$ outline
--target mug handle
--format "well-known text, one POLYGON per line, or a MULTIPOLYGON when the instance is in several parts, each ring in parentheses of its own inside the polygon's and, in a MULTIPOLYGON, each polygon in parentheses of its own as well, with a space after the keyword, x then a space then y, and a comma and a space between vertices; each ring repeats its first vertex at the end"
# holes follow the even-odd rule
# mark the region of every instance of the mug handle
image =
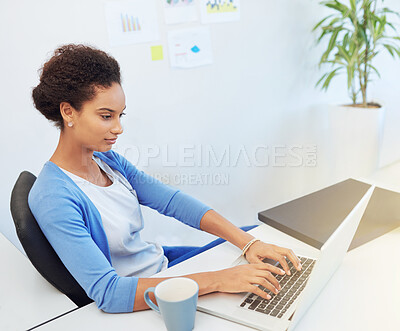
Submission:
POLYGON ((160 313, 160 312, 159 308, 155 305, 149 297, 149 292, 153 292, 154 294, 155 287, 151 287, 151 288, 146 289, 144 295, 144 299, 146 303, 150 308, 158 313, 160 313))

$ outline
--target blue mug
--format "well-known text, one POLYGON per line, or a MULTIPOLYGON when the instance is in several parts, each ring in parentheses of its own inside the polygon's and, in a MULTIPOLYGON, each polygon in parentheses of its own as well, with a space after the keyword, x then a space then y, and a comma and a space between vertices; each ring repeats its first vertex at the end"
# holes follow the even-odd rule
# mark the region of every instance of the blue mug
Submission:
POLYGON ((164 280, 155 287, 148 288, 144 294, 144 299, 148 306, 156 312, 161 314, 168 331, 189 331, 193 329, 195 320, 199 287, 195 281, 189 278, 181 277, 164 280), (157 302, 156 306, 149 297, 150 292, 154 293, 157 302))

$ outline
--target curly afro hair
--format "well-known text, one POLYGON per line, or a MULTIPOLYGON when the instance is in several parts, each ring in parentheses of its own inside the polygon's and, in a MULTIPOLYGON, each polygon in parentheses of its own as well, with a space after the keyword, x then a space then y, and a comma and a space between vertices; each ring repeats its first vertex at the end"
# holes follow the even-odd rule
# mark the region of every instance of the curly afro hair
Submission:
POLYGON ((109 88, 113 83, 121 84, 120 68, 118 63, 113 57, 102 51, 92 47, 84 45, 68 44, 56 49, 52 57, 43 66, 39 71, 40 77, 40 84, 32 89, 32 95, 35 107, 49 120, 54 122, 55 126, 62 130, 65 126, 60 111, 60 102, 67 102, 79 112, 84 102, 92 100, 95 96, 97 87, 109 88))

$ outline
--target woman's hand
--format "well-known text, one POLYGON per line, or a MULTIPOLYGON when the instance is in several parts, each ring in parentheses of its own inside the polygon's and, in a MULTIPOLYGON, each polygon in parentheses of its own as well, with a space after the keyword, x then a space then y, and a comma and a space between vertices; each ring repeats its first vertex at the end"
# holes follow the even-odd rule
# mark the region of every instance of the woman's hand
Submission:
POLYGON ((272 297, 267 293, 261 290, 257 285, 261 285, 272 292, 276 294, 281 288, 278 281, 272 274, 273 273, 283 275, 284 271, 279 268, 266 263, 261 263, 259 264, 249 264, 241 265, 215 272, 217 286, 217 290, 221 292, 233 293, 246 292, 251 292, 264 298, 269 300, 272 297))
POLYGON ((252 244, 245 254, 245 256, 248 262, 256 264, 266 264, 262 262, 264 258, 269 258, 279 262, 287 274, 290 275, 289 267, 286 261, 285 257, 289 259, 293 264, 297 270, 301 270, 301 265, 300 261, 293 251, 289 249, 270 244, 267 244, 261 241, 257 241, 252 244))

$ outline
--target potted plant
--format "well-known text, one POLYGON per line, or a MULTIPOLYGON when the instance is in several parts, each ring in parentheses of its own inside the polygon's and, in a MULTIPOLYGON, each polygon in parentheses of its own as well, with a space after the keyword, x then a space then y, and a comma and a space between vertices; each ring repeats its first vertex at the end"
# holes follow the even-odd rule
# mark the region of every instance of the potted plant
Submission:
POLYGON ((393 58, 400 57, 399 37, 394 24, 389 19, 395 17, 400 17, 399 14, 383 6, 384 0, 328 0, 320 2, 320 4, 331 9, 332 13, 323 19, 314 27, 313 31, 321 31, 317 43, 327 40, 327 47, 321 57, 320 64, 326 71, 316 84, 324 90, 328 89, 333 78, 340 74, 347 74, 347 89, 353 104, 331 107, 329 112, 333 146, 333 165, 346 170, 346 176, 359 175, 363 176, 368 174, 378 166, 378 154, 382 136, 384 109, 382 104, 368 99, 368 88, 373 79, 380 76, 379 72, 374 63, 378 54, 387 51, 393 58))

